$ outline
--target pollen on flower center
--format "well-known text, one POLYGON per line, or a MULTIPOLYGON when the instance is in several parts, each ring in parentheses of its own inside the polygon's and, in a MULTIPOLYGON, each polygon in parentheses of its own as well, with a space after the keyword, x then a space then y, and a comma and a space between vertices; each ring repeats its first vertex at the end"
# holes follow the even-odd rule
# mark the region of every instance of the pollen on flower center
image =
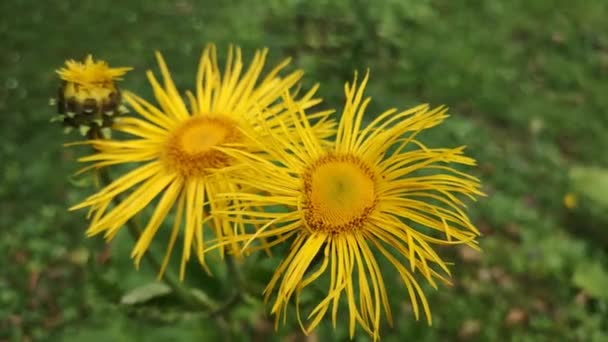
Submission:
POLYGON ((224 167, 230 164, 230 157, 224 153, 216 150, 212 147, 230 143, 235 143, 241 140, 241 135, 238 129, 237 123, 230 119, 222 116, 200 116, 191 118, 178 127, 167 143, 166 154, 166 162, 168 167, 176 168, 184 177, 203 176, 208 173, 207 169, 224 167))
POLYGON ((369 166, 356 157, 349 155, 337 155, 329 154, 319 159, 307 168, 303 178, 305 198, 304 205, 305 221, 310 230, 334 233, 352 231, 360 228, 376 205, 376 194, 375 190, 376 176, 369 166))

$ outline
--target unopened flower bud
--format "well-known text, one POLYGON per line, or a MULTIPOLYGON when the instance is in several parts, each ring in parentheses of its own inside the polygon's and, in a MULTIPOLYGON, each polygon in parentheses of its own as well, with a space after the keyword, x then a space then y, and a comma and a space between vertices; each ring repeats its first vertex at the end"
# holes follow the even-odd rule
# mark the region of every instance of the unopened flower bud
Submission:
POLYGON ((109 135, 113 123, 117 116, 128 111, 121 103, 121 93, 115 82, 121 80, 122 76, 132 68, 128 67, 110 68, 105 61, 94 61, 90 54, 83 63, 73 60, 68 60, 65 67, 56 71, 63 82, 59 90, 58 97, 54 102, 57 106, 58 115, 51 120, 62 122, 67 132, 76 129, 83 135, 88 135, 92 130, 103 135, 109 135))

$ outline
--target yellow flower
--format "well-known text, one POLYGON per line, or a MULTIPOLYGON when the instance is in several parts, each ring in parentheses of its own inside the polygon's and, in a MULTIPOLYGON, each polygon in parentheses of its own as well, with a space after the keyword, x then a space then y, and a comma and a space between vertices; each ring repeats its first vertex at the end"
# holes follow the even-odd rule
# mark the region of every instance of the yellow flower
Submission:
POLYGON ((255 193, 234 192, 221 195, 240 203, 217 213, 237 222, 257 223, 263 225, 254 233, 238 236, 239 241, 247 241, 246 250, 254 240, 264 238, 276 245, 290 239, 291 246, 265 289, 266 300, 274 297, 273 313, 278 321, 285 313, 291 298, 295 297, 298 319, 305 333, 312 331, 329 311, 335 328, 340 300, 344 294, 348 311, 349 332, 353 337, 357 323, 375 339, 379 338, 382 311, 392 324, 390 302, 401 298, 390 298, 385 287, 384 272, 393 277, 393 270, 382 269, 376 259, 382 257, 392 264, 407 290, 417 320, 421 306, 430 325, 431 315, 425 295, 414 275, 417 271, 436 289, 436 280, 448 283, 449 268, 434 249, 436 245, 466 244, 478 250, 476 239, 479 233, 463 210, 462 196, 472 198, 482 195, 478 179, 453 168, 448 164, 475 165, 475 161, 463 155, 463 148, 430 148, 415 138, 419 132, 439 124, 447 117, 445 108, 430 109, 426 104, 404 111, 392 109, 382 113, 367 125, 363 124, 365 110, 371 99, 362 99, 367 76, 359 86, 346 84, 346 102, 334 142, 328 146, 313 134, 302 107, 286 96, 285 101, 296 125, 294 133, 278 135, 271 141, 259 141, 277 161, 273 162, 256 158, 245 151, 223 150, 229 154, 246 162, 237 179, 243 185, 257 189, 255 193), (302 322, 299 309, 300 293, 314 282, 317 287, 325 286, 325 297, 308 314, 306 327, 302 322), (247 207, 286 206, 286 211, 253 211, 247 207), (320 279, 324 274, 329 276, 327 283, 320 279))
POLYGON ((120 107, 121 99, 121 93, 115 83, 127 72, 133 68, 128 67, 110 68, 105 61, 94 61, 92 56, 88 55, 84 63, 73 60, 68 60, 65 67, 56 71, 63 83, 59 91, 57 104, 60 116, 56 118, 63 122, 66 127, 80 128, 82 135, 88 133, 91 128, 95 126, 99 129, 111 127, 115 115, 123 113, 120 107))
MULTIPOLYGON (((150 70, 147 74, 160 107, 154 106, 131 92, 125 94, 126 101, 141 117, 122 118, 113 128, 118 131, 132 135, 129 140, 89 140, 97 152, 78 161, 95 163, 80 171, 112 165, 138 163, 138 166, 70 210, 90 207, 90 225, 87 231, 88 236, 103 233, 108 240, 112 239, 125 223, 159 197, 156 207, 131 253, 137 266, 168 214, 175 208, 175 216, 166 254, 159 276, 164 272, 183 223, 183 245, 179 278, 184 278, 185 265, 194 250, 201 264, 205 266, 204 250, 205 238, 203 226, 210 221, 213 233, 219 239, 238 233, 242 226, 234 226, 204 212, 204 205, 215 197, 216 193, 239 190, 226 174, 217 175, 216 170, 233 165, 233 159, 214 148, 229 145, 254 153, 242 131, 261 139, 284 125, 290 125, 289 118, 285 119, 284 106, 277 102, 283 92, 287 91, 301 79, 302 71, 293 72, 283 77, 277 76, 289 61, 284 61, 260 79, 268 50, 257 51, 249 68, 244 71, 240 48, 230 48, 223 74, 218 66, 215 47, 209 44, 202 54, 196 79, 196 94, 187 93, 190 103, 190 110, 186 106, 175 85, 160 52, 156 55, 164 81, 160 84, 150 70), (267 133, 254 124, 254 110, 263 110, 270 125, 275 125, 267 133), (119 202, 110 209, 112 201, 119 202)), ((318 134, 331 134, 332 126, 326 119, 328 111, 314 116, 320 120, 318 134)), ((300 98, 299 105, 309 107, 321 101, 313 98, 316 87, 300 98)), ((210 209, 221 208, 221 203, 211 200, 210 209)))

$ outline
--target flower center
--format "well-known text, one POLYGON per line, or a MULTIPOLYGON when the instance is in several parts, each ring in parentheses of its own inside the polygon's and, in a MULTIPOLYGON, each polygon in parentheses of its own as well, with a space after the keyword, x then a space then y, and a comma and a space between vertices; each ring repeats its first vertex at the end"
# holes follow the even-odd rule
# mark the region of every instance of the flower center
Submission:
POLYGON ((228 143, 234 143, 241 140, 241 135, 238 129, 237 123, 223 116, 204 116, 191 118, 178 127, 168 142, 166 150, 166 159, 168 167, 175 168, 185 177, 204 176, 210 172, 206 169, 213 168, 221 168, 230 164, 231 158, 224 153, 213 149, 213 147, 228 143))
POLYGON ((369 166, 358 158, 351 155, 337 155, 329 154, 322 157, 312 164, 304 174, 304 185, 305 199, 304 204, 305 220, 308 227, 314 231, 330 233, 338 233, 352 231, 361 228, 376 205, 376 197, 375 188, 376 178, 374 173, 369 166))

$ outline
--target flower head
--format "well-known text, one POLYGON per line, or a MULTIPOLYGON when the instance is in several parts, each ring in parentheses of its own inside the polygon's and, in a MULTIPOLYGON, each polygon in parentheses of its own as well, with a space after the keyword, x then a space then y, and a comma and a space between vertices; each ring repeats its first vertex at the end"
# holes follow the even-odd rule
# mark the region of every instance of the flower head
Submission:
MULTIPOLYGON (((205 224, 210 223, 212 233, 220 240, 237 233, 243 226, 235 226, 214 217, 204 210, 206 202, 210 202, 210 209, 221 208, 222 204, 212 200, 218 192, 234 192, 239 190, 226 174, 218 175, 216 171, 234 164, 234 159, 217 150, 219 146, 229 146, 255 153, 242 131, 260 139, 291 123, 285 116, 282 104, 277 102, 283 92, 287 91, 301 79, 302 71, 295 71, 281 78, 279 74, 289 61, 282 62, 260 80, 267 50, 257 51, 249 67, 244 72, 240 49, 230 48, 224 72, 220 71, 214 46, 210 45, 202 53, 196 78, 196 92, 187 94, 191 104, 188 108, 179 93, 160 53, 155 54, 164 80, 161 85, 152 72, 147 74, 159 106, 155 106, 133 93, 125 93, 125 99, 140 116, 123 118, 113 128, 118 131, 132 135, 130 140, 91 140, 87 142, 97 150, 95 154, 79 159, 83 162, 94 162, 86 169, 121 164, 140 163, 138 166, 71 209, 90 207, 91 220, 87 235, 103 233, 107 239, 113 238, 125 223, 159 197, 156 206, 132 252, 137 265, 169 213, 176 211, 166 254, 160 273, 164 272, 178 236, 182 232, 183 238, 180 277, 184 276, 185 265, 193 251, 204 267, 205 224), (254 110, 265 110, 270 131, 263 131, 254 123, 254 110), (118 203, 110 208, 111 201, 118 203)), ((326 134, 332 131, 325 112, 317 115, 320 121, 318 134, 326 134)), ((298 104, 309 108, 320 101, 312 98, 316 88, 303 95, 298 104)))
POLYGON ((439 124, 447 117, 445 108, 430 109, 426 104, 403 111, 392 109, 383 113, 364 126, 364 113, 371 99, 362 97, 367 77, 360 84, 345 85, 346 102, 334 142, 328 145, 313 134, 303 108, 287 96, 285 100, 295 123, 295 133, 282 135, 261 143, 274 156, 275 162, 258 159, 244 151, 225 151, 236 158, 252 161, 243 165, 238 181, 245 186, 255 188, 257 192, 249 194, 238 192, 222 195, 248 207, 286 206, 286 211, 245 211, 237 205, 218 213, 237 221, 256 223, 262 226, 254 233, 238 237, 248 245, 257 239, 268 239, 272 245, 292 240, 289 251, 276 270, 265 291, 266 299, 275 298, 271 310, 278 320, 285 312, 290 300, 295 297, 299 321, 304 331, 311 332, 329 311, 335 327, 341 298, 345 297, 351 338, 358 324, 376 339, 379 333, 382 312, 391 323, 390 299, 385 287, 384 272, 393 272, 381 268, 377 259, 382 257, 392 265, 407 289, 416 319, 422 310, 430 324, 431 313, 424 293, 415 275, 420 274, 435 288, 438 281, 448 283, 449 269, 433 246, 440 245, 466 244, 476 249, 478 232, 463 210, 461 195, 473 199, 481 194, 477 179, 453 168, 451 164, 475 165, 475 161, 463 155, 463 148, 431 148, 416 139, 419 132, 439 124), (308 314, 306 327, 300 316, 300 293, 313 283, 325 287, 325 296, 308 314))
POLYGON ((111 127, 115 116, 126 111, 121 106, 121 93, 115 82, 121 80, 122 76, 132 68, 128 67, 112 68, 104 61, 94 61, 92 56, 88 55, 84 62, 80 62, 73 60, 66 61, 66 66, 56 71, 63 83, 59 90, 57 103, 59 115, 57 119, 69 128, 79 128, 83 135, 88 133, 93 126, 97 130, 104 129, 105 133, 111 127))

